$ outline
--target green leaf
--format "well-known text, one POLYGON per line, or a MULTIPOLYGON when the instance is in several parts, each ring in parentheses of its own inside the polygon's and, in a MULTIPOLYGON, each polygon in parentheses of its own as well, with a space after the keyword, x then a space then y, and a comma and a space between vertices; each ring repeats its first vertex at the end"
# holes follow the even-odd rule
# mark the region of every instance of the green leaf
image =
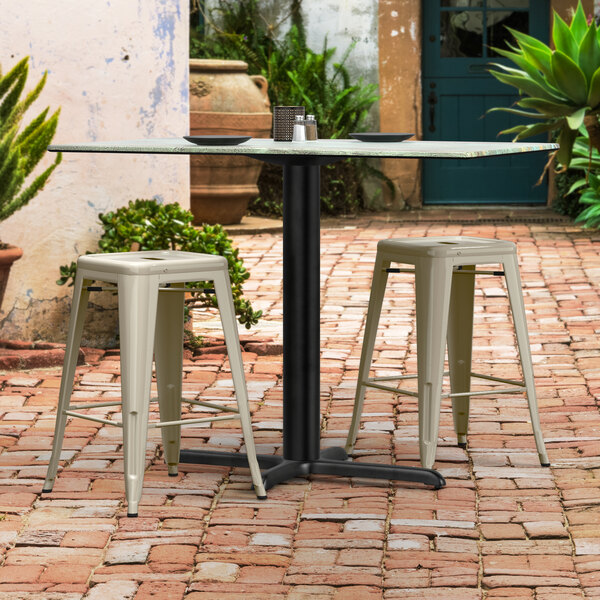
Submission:
POLYGON ((554 117, 567 116, 572 114, 574 110, 573 106, 569 106, 562 103, 554 102, 537 98, 522 98, 517 102, 518 106, 528 109, 533 109, 548 117, 554 117))
POLYGON ((550 54, 552 53, 551 49, 545 44, 534 37, 509 27, 505 27, 513 36, 518 42, 519 46, 524 43, 529 45, 541 51, 547 52, 550 54))
POLYGON ((580 179, 574 183, 572 185, 568 190, 566 195, 568 195, 572 193, 578 189, 586 185, 586 183, 585 178, 580 179))
POLYGON ((572 155, 573 146, 576 135, 577 132, 567 127, 563 127, 559 136, 558 141, 560 147, 556 155, 556 160, 562 165, 568 167, 570 163, 572 155))
MULTIPOLYGON (((498 48, 494 48, 494 51, 498 54, 513 61, 517 66, 534 80, 541 85, 544 85, 544 79, 536 64, 534 64, 523 55, 508 51, 498 48)), ((489 63, 493 66, 501 68, 508 72, 510 68, 500 63, 489 63)))
POLYGON ((600 66, 600 44, 598 41, 596 30, 596 25, 592 22, 580 44, 579 60, 579 64, 586 77, 588 85, 591 83, 594 73, 600 66))
POLYGON ((539 69, 547 79, 548 83, 556 89, 557 85, 552 70, 551 64, 552 52, 548 47, 542 44, 543 48, 531 45, 525 42, 521 42, 521 46, 524 58, 539 69))
POLYGON ((527 125, 517 125, 505 130, 500 131, 498 135, 520 134, 521 133, 527 129, 527 125))
POLYGON ((587 82, 584 73, 572 59, 561 51, 557 50, 552 54, 552 71, 560 91, 580 106, 585 105, 587 98, 587 82))
POLYGON ((494 112, 505 112, 519 116, 527 118, 541 119, 546 118, 543 114, 529 112, 517 109, 510 107, 494 107, 487 110, 486 114, 494 112))
POLYGON ((549 123, 538 123, 526 126, 526 128, 516 136, 515 141, 538 135, 553 130, 557 128, 557 125, 554 121, 549 123))
POLYGON ((583 107, 570 115, 566 117, 567 123, 571 129, 576 130, 583 124, 583 120, 586 114, 590 107, 583 107))
POLYGON ((579 0, 577 8, 573 18, 571 22, 570 29, 577 43, 580 43, 585 36, 588 32, 588 27, 587 18, 581 2, 581 0, 579 0))
POLYGON ((574 36, 569 27, 556 11, 553 12, 554 20, 552 34, 555 50, 563 53, 576 62, 578 61, 579 51, 579 46, 574 36))
POLYGON ((540 98, 552 101, 562 100, 550 92, 548 88, 537 83, 525 74, 521 76, 490 70, 489 72, 497 79, 502 82, 515 87, 529 96, 540 98))
POLYGON ((593 74, 590 85, 586 104, 587 103, 590 106, 592 110, 596 109, 600 103, 600 65, 597 70, 593 74))

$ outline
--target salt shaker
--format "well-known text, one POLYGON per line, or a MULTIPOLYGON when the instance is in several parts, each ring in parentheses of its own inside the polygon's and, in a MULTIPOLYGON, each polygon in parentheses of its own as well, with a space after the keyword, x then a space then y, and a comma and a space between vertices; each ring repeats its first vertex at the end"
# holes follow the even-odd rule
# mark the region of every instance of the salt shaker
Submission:
POLYGON ((314 115, 309 114, 304 122, 305 126, 306 140, 318 140, 317 129, 317 123, 314 115))
POLYGON ((296 115, 293 130, 293 134, 292 141, 306 141, 306 130, 304 118, 302 115, 296 115))

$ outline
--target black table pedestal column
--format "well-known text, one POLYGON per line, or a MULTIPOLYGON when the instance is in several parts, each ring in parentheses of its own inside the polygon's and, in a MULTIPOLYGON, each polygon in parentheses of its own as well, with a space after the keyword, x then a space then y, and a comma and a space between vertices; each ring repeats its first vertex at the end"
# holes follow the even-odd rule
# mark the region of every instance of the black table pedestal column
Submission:
MULTIPOLYGON (((261 466, 266 489, 292 478, 313 473, 353 477, 399 480, 424 483, 439 488, 446 484, 444 478, 435 470, 401 466, 350 462, 343 448, 328 448, 320 452, 320 165, 334 160, 329 157, 262 156, 262 160, 283 164, 284 170, 283 199, 283 338, 284 344, 283 367, 283 456, 259 455, 258 460, 261 466)), ((245 454, 194 450, 182 450, 180 462, 187 462, 236 466, 248 466, 245 454)))

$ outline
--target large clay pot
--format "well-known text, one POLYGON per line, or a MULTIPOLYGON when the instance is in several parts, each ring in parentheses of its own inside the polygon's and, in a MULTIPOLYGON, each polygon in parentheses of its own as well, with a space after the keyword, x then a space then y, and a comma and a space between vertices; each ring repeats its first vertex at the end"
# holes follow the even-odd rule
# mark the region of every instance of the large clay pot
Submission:
POLYGON ((7 247, 0 249, 0 305, 1 307, 10 271, 12 264, 22 256, 23 252, 21 248, 7 244, 7 247))
MULTIPOLYGON (((248 64, 241 61, 190 59, 190 135, 206 135, 227 134, 248 135, 254 137, 270 137, 272 118, 267 91, 267 80, 261 76, 247 74, 248 64)), ((258 196, 257 180, 262 166, 261 162, 242 156, 208 156, 192 155, 190 159, 191 183, 191 208, 195 224, 209 223, 234 224, 240 222, 246 211, 249 200, 258 196)))

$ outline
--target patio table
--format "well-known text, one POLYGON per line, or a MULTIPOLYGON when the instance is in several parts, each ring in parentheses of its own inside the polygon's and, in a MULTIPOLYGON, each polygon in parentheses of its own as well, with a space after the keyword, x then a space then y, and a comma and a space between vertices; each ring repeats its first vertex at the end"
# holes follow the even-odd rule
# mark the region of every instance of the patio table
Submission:
MULTIPOLYGON (((70 144, 54 144, 48 147, 49 151, 101 153, 242 155, 283 166, 283 455, 258 455, 266 488, 300 475, 306 475, 310 473, 419 482, 439 488, 445 484, 443 476, 435 470, 399 465, 388 465, 350 461, 343 448, 335 447, 320 450, 320 166, 353 157, 398 158, 437 158, 460 159, 554 150, 558 145, 547 143, 474 142, 407 141, 400 143, 373 143, 342 139, 301 142, 275 142, 270 139, 253 139, 236 146, 202 146, 176 138, 70 144)), ((181 450, 181 462, 187 462, 229 466, 248 466, 245 454, 202 450, 181 450)))

